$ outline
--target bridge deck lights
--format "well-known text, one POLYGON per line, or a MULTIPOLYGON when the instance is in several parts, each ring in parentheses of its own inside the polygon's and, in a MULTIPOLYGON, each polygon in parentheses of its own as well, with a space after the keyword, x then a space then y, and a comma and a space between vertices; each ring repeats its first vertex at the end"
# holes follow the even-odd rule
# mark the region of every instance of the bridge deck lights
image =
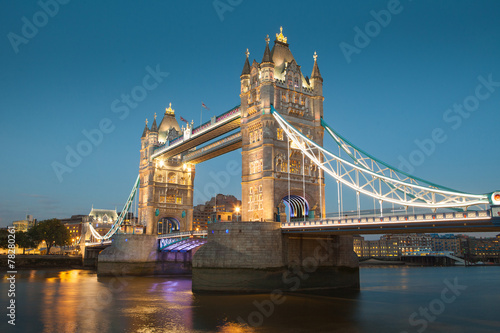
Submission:
POLYGON ((494 205, 500 205, 500 192, 493 192, 491 195, 491 203, 494 205))

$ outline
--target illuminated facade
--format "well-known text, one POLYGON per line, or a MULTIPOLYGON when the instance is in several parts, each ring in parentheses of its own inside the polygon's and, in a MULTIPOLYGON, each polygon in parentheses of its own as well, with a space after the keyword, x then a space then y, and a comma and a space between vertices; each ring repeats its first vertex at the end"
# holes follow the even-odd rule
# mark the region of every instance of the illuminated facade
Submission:
POLYGON ((88 218, 84 221, 86 222, 101 223, 111 224, 115 221, 117 220, 118 216, 116 209, 114 210, 99 209, 95 209, 92 207, 91 211, 88 216, 88 218))
POLYGON ((319 181, 321 173, 315 165, 297 149, 288 146, 288 141, 282 130, 271 115, 271 105, 305 135, 322 146, 323 140, 323 128, 320 122, 323 115, 323 80, 320 73, 315 53, 311 77, 304 76, 289 48, 289 44, 281 29, 275 40, 272 51, 269 46, 270 37, 267 37, 263 58, 260 63, 254 60, 250 65, 248 49, 241 77, 241 107, 242 117, 241 122, 242 144, 242 198, 241 221, 284 221, 288 212, 292 218, 319 217, 321 208, 324 213, 324 183, 319 181))
MULTIPOLYGON (((195 173, 194 165, 182 164, 180 155, 169 158, 158 157, 153 160, 151 158, 155 148, 178 137, 185 128, 180 128, 175 116, 175 112, 171 105, 166 109, 161 122, 157 127, 156 114, 153 123, 149 129, 147 122, 141 139, 140 164, 139 172, 140 176, 139 197, 139 223, 145 224, 147 234, 163 234, 178 231, 192 230, 193 206, 193 185, 195 173)), ((187 124, 188 129, 193 125, 187 124)))

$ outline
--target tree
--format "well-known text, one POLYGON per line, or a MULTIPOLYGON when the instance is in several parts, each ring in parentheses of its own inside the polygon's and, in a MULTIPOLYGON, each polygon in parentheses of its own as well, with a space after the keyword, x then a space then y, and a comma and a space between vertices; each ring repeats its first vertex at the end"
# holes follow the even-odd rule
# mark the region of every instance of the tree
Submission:
MULTIPOLYGON (((32 248, 37 246, 39 242, 35 241, 36 236, 34 232, 27 231, 29 232, 16 231, 15 234, 16 240, 16 244, 18 247, 23 249, 23 254, 25 254, 25 249, 28 248, 32 248)), ((29 229, 32 230, 33 228, 29 229)))
POLYGON ((9 233, 7 229, 0 229, 0 248, 7 249, 8 247, 8 237, 9 233))
POLYGON ((39 243, 44 240, 45 240, 47 248, 47 254, 49 254, 52 246, 62 246, 70 244, 70 234, 66 227, 57 219, 53 219, 45 220, 38 223, 36 226, 32 227, 35 242, 39 243))

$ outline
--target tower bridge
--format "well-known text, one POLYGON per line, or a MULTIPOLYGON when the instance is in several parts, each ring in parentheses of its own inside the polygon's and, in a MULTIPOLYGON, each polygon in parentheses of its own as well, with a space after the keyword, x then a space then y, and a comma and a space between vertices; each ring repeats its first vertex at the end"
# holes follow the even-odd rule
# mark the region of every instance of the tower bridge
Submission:
MULTIPOLYGON (((260 291, 283 286, 275 273, 293 265, 303 265, 302 259, 317 252, 317 243, 330 236, 330 243, 322 249, 329 254, 317 262, 322 269, 317 285, 313 282, 305 288, 356 287, 359 283, 357 260, 352 250, 352 234, 413 232, 488 231, 500 230, 500 192, 469 194, 423 180, 388 165, 353 144, 328 125, 327 120, 333 117, 332 113, 324 114, 323 80, 315 51, 310 76, 304 76, 290 49, 286 38, 281 30, 270 49, 270 38, 266 37, 262 61, 250 61, 248 49, 240 77, 240 104, 196 127, 190 122, 180 127, 170 104, 158 126, 155 115, 151 127, 146 123, 141 139, 139 176, 128 202, 138 194, 139 221, 146 226, 146 235, 135 245, 158 251, 183 242, 174 249, 187 248, 194 244, 198 251, 193 258, 193 288, 199 291, 222 290, 260 291), (213 223, 206 234, 192 234, 194 178, 197 165, 207 160, 241 148, 242 153, 241 208, 241 222, 213 223), (337 204, 338 218, 327 217, 325 201, 325 176, 334 179, 337 186, 337 204), (355 192, 358 216, 343 217, 343 189, 355 192), (361 216, 360 196, 371 198, 380 207, 380 215, 361 216), (404 207, 405 215, 383 216, 383 203, 404 207), (339 147, 336 154, 322 147, 326 135, 339 147), (426 209, 428 213, 408 214, 408 207, 426 209), (349 273, 343 274, 341 268, 346 268, 349 273)), ((110 271, 113 263, 126 261, 126 256, 117 256, 116 252, 104 250, 102 259, 110 271)), ((117 228, 112 229, 103 239, 110 239, 117 228)), ((118 236, 119 242, 131 240, 118 236)))

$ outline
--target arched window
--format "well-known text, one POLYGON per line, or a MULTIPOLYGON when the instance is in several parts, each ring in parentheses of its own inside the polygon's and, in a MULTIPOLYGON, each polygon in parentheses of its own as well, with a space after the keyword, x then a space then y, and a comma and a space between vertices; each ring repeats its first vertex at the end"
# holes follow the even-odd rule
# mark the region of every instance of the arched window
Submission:
POLYGON ((168 175, 168 183, 175 183, 177 182, 177 178, 175 173, 174 172, 170 172, 168 175))

